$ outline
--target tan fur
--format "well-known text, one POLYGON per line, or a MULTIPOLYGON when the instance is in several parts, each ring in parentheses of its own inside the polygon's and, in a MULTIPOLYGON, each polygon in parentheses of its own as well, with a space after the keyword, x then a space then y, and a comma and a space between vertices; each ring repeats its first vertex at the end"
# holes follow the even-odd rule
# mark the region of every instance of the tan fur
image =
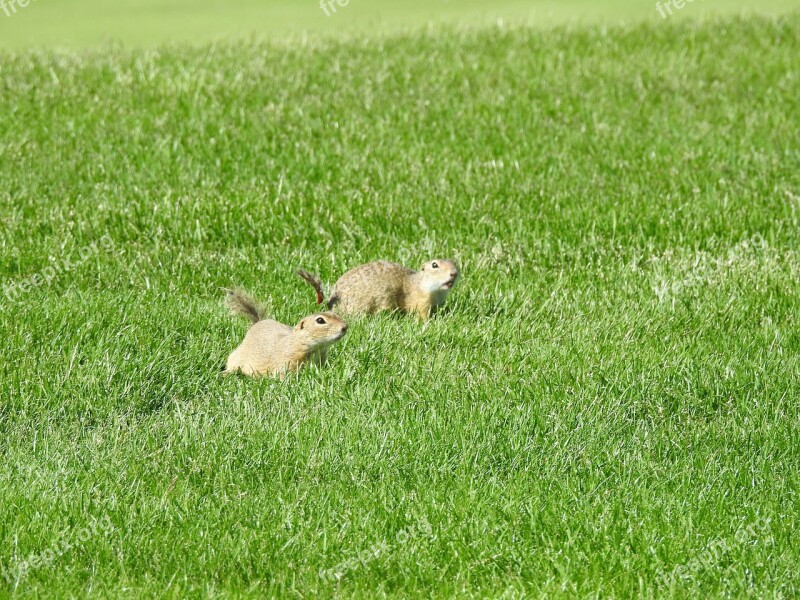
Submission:
MULTIPOLYGON (((443 304, 458 276, 458 269, 455 263, 449 260, 433 260, 424 264, 419 272, 395 263, 379 261, 361 265, 345 273, 334 285, 328 306, 344 314, 372 314, 382 311, 399 311, 416 314, 423 320, 427 320, 439 305, 443 304)), ((318 299, 322 299, 321 282, 314 276, 302 271, 301 276, 317 290, 318 299)))
MULTIPOLYGON (((329 347, 342 338, 347 330, 347 324, 338 316, 329 312, 304 317, 294 328, 270 319, 259 320, 250 327, 242 343, 230 355, 227 361, 224 374, 239 372, 254 377, 266 375, 279 374, 297 370, 309 362, 320 365, 325 363, 329 347), (317 323, 319 318, 325 323, 317 323)), ((254 301, 240 292, 229 292, 227 303, 230 309, 249 318, 256 312, 254 301)))

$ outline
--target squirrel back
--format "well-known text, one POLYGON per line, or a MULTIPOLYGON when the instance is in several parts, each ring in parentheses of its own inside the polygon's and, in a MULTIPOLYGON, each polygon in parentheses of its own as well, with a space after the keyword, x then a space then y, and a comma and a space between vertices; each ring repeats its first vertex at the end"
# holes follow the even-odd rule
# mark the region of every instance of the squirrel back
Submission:
MULTIPOLYGON (((435 310, 443 303, 459 276, 458 268, 453 260, 438 259, 425 262, 419 271, 388 261, 375 261, 352 268, 339 278, 333 286, 327 305, 329 310, 335 307, 341 314, 372 314, 382 311, 400 311, 417 314, 422 320, 427 320, 435 310)), ((298 275, 311 285, 316 291, 318 305, 325 299, 320 278, 305 271, 297 271, 298 275)))

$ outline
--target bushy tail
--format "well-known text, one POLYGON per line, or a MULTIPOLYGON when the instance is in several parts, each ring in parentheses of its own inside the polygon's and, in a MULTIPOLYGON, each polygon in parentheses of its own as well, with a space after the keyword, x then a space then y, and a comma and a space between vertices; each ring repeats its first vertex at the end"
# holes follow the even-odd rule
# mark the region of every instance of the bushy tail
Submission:
POLYGON ((317 298, 317 304, 322 304, 324 300, 324 294, 321 280, 317 277, 303 270, 299 270, 295 273, 300 277, 305 280, 308 284, 312 286, 316 292, 317 298))
POLYGON ((225 289, 226 295, 225 303, 227 307, 233 315, 243 316, 247 318, 254 324, 258 322, 262 319, 262 308, 252 297, 239 290, 225 289))

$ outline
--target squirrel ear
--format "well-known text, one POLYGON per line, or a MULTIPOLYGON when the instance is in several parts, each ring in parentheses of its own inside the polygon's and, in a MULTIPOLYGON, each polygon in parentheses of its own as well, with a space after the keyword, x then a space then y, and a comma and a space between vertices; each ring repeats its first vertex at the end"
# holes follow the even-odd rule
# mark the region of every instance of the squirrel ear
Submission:
POLYGON ((298 326, 298 329, 304 329, 305 321, 305 319, 301 321, 298 326))

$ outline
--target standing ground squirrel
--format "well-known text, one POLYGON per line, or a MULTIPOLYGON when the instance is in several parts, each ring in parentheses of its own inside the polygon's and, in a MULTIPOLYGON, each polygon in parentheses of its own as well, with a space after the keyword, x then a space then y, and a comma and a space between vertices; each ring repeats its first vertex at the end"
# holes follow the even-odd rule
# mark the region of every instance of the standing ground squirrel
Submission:
POLYGON ((245 316, 253 323, 239 347, 230 354, 223 372, 227 374, 238 372, 254 377, 272 374, 282 374, 288 371, 295 371, 308 361, 320 365, 325 362, 328 348, 346 334, 348 326, 341 318, 331 312, 316 314, 304 318, 293 328, 273 320, 262 319, 261 309, 253 299, 240 291, 227 290, 226 304, 232 314, 245 316))
MULTIPOLYGON (((395 263, 379 261, 361 265, 345 273, 334 285, 331 296, 327 303, 329 309, 335 308, 345 314, 365 313, 370 314, 386 310, 390 311, 399 310, 404 312, 415 313, 423 320, 427 320, 435 309, 443 303, 458 278, 459 274, 456 264, 450 260, 433 260, 424 264, 419 272, 395 263)), ((323 303, 324 297, 321 280, 308 272, 300 270, 296 273, 310 284, 317 292, 317 304, 323 303)))

